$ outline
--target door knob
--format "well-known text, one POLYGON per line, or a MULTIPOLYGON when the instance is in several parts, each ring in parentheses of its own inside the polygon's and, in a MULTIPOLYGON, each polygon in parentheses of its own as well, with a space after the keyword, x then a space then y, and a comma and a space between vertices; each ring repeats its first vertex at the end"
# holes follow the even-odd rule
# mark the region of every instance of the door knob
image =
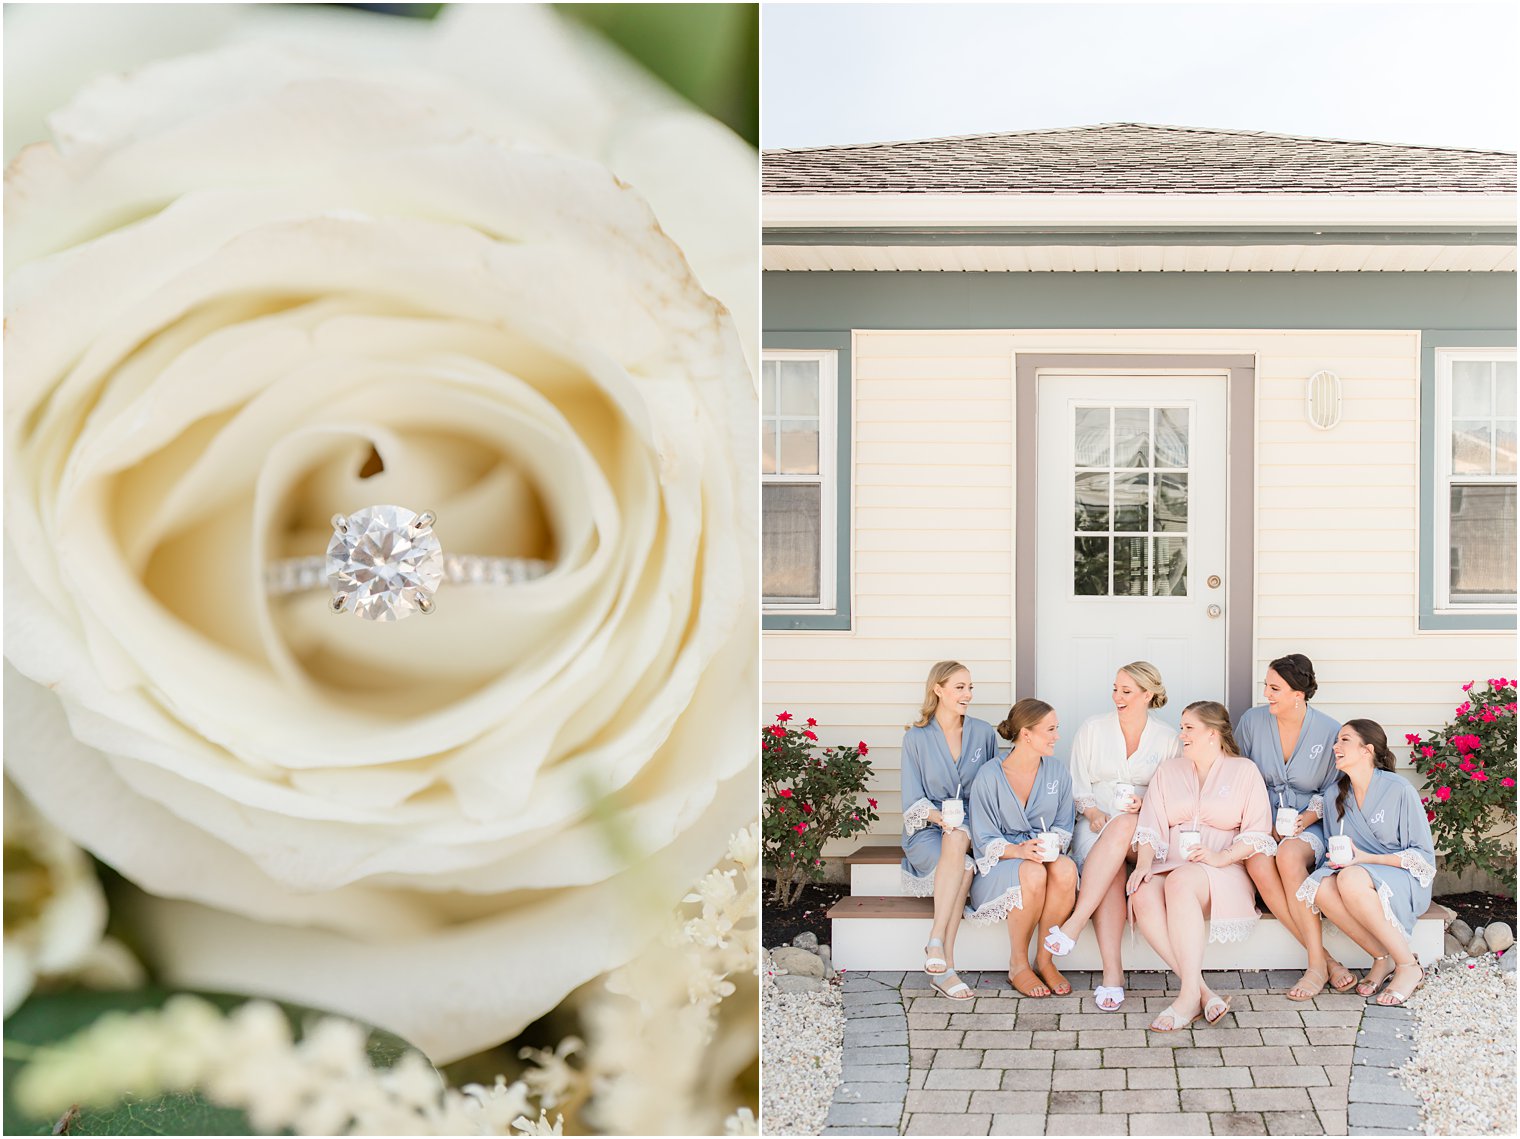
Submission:
POLYGON ((1207 584, 1209 588, 1216 589, 1220 587, 1222 583, 1222 578, 1218 575, 1210 575, 1207 579, 1207 584))

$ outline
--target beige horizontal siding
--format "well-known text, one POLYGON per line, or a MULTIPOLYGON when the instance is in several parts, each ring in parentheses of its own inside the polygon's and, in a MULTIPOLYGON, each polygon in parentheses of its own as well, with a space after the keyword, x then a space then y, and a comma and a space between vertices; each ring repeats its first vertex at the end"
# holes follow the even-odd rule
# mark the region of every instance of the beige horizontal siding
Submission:
POLYGON ((927 666, 940 658, 968 663, 977 687, 972 714, 995 723, 1006 713, 1013 691, 1013 356, 1015 352, 1094 351, 1257 354, 1255 422, 1256 588, 1253 653, 1258 681, 1272 658, 1298 650, 1314 659, 1321 682, 1315 705, 1341 720, 1362 716, 1381 721, 1393 743, 1443 722, 1461 697, 1460 684, 1514 671, 1511 634, 1417 631, 1419 340, 1413 332, 1341 331, 1054 331, 1039 332, 863 332, 856 335, 853 439, 852 630, 845 632, 766 633, 764 640, 766 711, 817 717, 822 743, 869 743, 883 836, 900 831, 899 750, 903 725, 915 717, 927 666), (1305 381, 1322 369, 1341 378, 1343 420, 1334 430, 1316 430, 1305 419, 1305 381))

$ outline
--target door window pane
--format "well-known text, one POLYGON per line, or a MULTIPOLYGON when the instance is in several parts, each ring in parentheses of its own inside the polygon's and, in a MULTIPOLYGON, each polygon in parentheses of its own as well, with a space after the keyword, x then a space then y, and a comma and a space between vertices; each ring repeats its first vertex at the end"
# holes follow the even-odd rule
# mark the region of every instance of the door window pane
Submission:
POLYGON ((1079 596, 1102 596, 1108 594, 1108 554, 1109 538, 1082 538, 1075 538, 1074 569, 1074 591, 1079 596))
POLYGON ((774 416, 778 409, 780 362, 775 360, 764 360, 762 364, 762 393, 761 412, 762 416, 774 416))
POLYGON ((1110 431, 1110 418, 1111 412, 1109 408, 1077 408, 1075 416, 1075 430, 1074 445, 1075 465, 1079 467, 1107 467, 1109 463, 1110 431))
POLYGON ((1113 562, 1113 594, 1117 596, 1142 596, 1150 593, 1149 568, 1149 557, 1150 539, 1142 537, 1118 537, 1114 539, 1113 562))
POLYGON ((783 484, 765 484, 762 499, 762 566, 763 592, 766 597, 816 602, 820 598, 821 487, 816 484, 783 484))
POLYGON ((1149 476, 1144 474, 1136 475, 1115 475, 1114 486, 1114 527, 1116 531, 1146 531, 1150 529, 1149 492, 1149 476))
POLYGON ((1185 408, 1157 408, 1156 413, 1155 454, 1155 466, 1162 468, 1186 468, 1188 464, 1189 424, 1189 411, 1185 408))
POLYGON ((1150 408, 1115 408, 1114 413, 1114 443, 1115 467, 1148 467, 1150 463, 1150 408))
POLYGON ((1187 540, 1181 537, 1156 537, 1155 542, 1154 575, 1153 596, 1186 596, 1187 540))
POLYGON ((1107 471, 1095 473, 1078 473, 1075 480, 1075 529, 1079 531, 1108 531, 1110 527, 1109 492, 1110 475, 1107 471))
POLYGON ((1516 488, 1512 486, 1452 486, 1450 496, 1450 537, 1451 597, 1455 600, 1473 600, 1514 601, 1516 592, 1516 488))
POLYGON ((1156 478, 1155 531, 1185 531, 1187 527, 1187 508, 1188 474, 1158 474, 1156 478))

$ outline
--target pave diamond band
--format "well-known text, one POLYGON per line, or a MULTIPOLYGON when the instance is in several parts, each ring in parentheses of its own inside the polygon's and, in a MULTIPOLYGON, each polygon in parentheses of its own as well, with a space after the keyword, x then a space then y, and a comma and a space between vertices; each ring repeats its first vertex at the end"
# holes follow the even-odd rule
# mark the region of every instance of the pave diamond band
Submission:
POLYGON ((433 530, 436 519, 431 510, 418 514, 397 505, 368 506, 350 515, 336 514, 332 520, 334 532, 325 555, 282 559, 265 568, 265 589, 273 598, 327 587, 333 593, 328 607, 335 612, 352 612, 363 619, 386 621, 399 620, 416 612, 431 613, 435 607, 433 596, 441 583, 510 585, 538 578, 552 568, 550 563, 537 559, 444 553, 433 530))
MULTIPOLYGON (((542 576, 550 567, 550 563, 535 559, 445 554, 443 560, 443 580, 451 584, 516 584, 542 576)), ((326 556, 285 559, 272 563, 265 569, 266 592, 273 597, 328 588, 326 556)))

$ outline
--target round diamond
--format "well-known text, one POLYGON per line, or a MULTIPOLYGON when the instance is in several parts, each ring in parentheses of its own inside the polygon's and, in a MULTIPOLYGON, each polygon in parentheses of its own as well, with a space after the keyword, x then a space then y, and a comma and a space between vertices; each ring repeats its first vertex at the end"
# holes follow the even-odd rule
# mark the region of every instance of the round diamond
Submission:
POLYGON ((337 597, 345 598, 342 606, 369 620, 391 621, 403 618, 426 606, 443 578, 443 552, 431 528, 417 525, 418 514, 396 505, 379 505, 362 509, 346 517, 346 525, 336 529, 327 551, 327 579, 337 597))

